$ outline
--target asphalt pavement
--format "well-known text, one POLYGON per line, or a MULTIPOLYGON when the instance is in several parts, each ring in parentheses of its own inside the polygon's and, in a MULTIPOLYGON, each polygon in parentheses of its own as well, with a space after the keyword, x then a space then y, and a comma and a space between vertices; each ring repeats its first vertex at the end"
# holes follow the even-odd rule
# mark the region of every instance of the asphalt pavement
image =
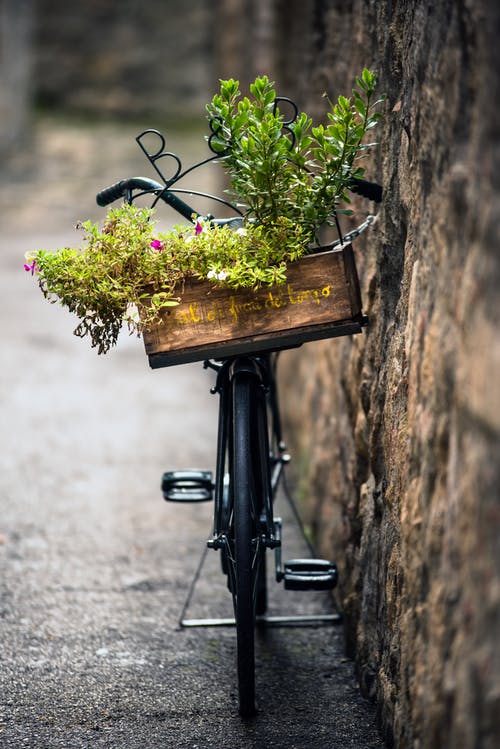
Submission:
MULTIPOLYGON (((211 527, 211 505, 168 505, 161 498, 160 483, 163 470, 190 467, 214 468, 217 398, 209 393, 213 377, 198 364, 150 371, 141 341, 123 334, 115 350, 99 358, 86 341, 71 335, 76 321, 59 307, 45 302, 30 275, 22 270, 25 250, 60 247, 74 239, 71 221, 87 216, 76 215, 75 198, 82 209, 82 189, 106 185, 109 175, 74 187, 76 162, 67 173, 59 166, 56 197, 48 198, 50 169, 36 172, 45 192, 28 189, 26 177, 17 181, 3 201, 3 232, 0 240, 2 337, 0 377, 1 428, 0 459, 0 748, 67 749, 106 747, 113 749, 238 749, 275 747, 285 749, 382 748, 372 705, 360 696, 351 663, 344 655, 341 628, 333 626, 265 629, 257 640, 257 686, 260 710, 254 721, 242 722, 237 713, 234 631, 230 628, 179 629, 180 612, 211 527)), ((231 616, 231 603, 220 573, 217 553, 209 551, 189 608, 189 618, 231 616)), ((332 612, 329 594, 286 593, 271 581, 271 614, 332 612)), ((306 552, 293 522, 286 522, 285 557, 306 552)), ((75 154, 64 130, 57 142, 63 153, 75 154)), ((286 502, 277 511, 287 517, 286 502)))

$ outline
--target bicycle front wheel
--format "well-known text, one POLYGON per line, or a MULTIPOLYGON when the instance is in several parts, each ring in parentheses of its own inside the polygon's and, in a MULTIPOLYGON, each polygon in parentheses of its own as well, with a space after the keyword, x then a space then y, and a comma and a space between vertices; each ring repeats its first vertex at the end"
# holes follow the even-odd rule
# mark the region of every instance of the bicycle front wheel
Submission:
POLYGON ((230 484, 233 501, 235 585, 233 593, 237 638, 237 665, 240 714, 244 717, 251 717, 255 712, 255 663, 254 640, 256 606, 262 607, 263 586, 265 586, 264 549, 260 541, 259 522, 262 500, 259 477, 261 475, 258 422, 262 404, 258 396, 258 385, 252 375, 241 373, 233 377, 233 409, 232 454, 230 462, 230 484))

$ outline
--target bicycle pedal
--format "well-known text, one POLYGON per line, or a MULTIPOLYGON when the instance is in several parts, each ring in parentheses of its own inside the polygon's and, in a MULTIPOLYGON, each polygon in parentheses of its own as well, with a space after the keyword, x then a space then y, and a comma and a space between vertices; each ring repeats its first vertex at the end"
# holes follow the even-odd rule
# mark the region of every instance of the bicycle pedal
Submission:
POLYGON ((292 590, 324 590, 333 589, 337 582, 337 569, 335 564, 327 560, 321 559, 295 559, 285 562, 283 579, 285 589, 292 590))
POLYGON ((162 479, 162 490, 164 499, 168 501, 179 502, 200 502, 212 500, 214 485, 212 479, 212 472, 199 470, 185 470, 183 471, 172 471, 164 473, 162 479))

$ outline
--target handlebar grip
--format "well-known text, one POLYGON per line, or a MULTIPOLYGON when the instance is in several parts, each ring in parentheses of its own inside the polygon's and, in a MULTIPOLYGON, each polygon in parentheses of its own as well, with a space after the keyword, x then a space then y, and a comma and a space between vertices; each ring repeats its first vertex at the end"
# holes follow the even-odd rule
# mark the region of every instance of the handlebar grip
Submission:
POLYGON ((379 203, 382 201, 383 193, 383 189, 380 185, 358 178, 353 178, 349 186, 351 192, 358 194, 375 202, 379 203))
POLYGON ((100 191, 96 196, 96 201, 99 206, 103 207, 126 195, 127 191, 136 189, 151 193, 158 193, 163 191, 164 187, 159 183, 148 178, 140 177, 132 177, 134 178, 124 179, 100 191))
POLYGON ((104 207, 120 198, 125 196, 127 192, 135 189, 157 194, 159 198, 169 205, 186 219, 190 220, 199 216, 198 212, 194 211, 190 206, 173 193, 157 182, 148 178, 140 177, 132 177, 134 178, 124 179, 100 191, 96 196, 96 201, 99 206, 104 207))
POLYGON ((99 206, 104 207, 118 199, 124 195, 127 187, 125 186, 126 180, 120 180, 120 181, 98 192, 96 196, 96 201, 99 206))

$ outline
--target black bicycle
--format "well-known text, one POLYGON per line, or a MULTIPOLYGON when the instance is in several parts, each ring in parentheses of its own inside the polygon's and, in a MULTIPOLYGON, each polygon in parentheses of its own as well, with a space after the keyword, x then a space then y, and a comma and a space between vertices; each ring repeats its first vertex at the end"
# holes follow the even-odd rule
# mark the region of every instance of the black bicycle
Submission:
MULTIPOLYGON (((203 362, 205 367, 216 371, 216 381, 212 391, 220 396, 215 477, 211 471, 171 471, 164 474, 162 481, 163 496, 167 501, 192 502, 214 500, 213 533, 206 546, 220 552, 222 571, 233 600, 237 647, 237 671, 240 715, 247 719, 255 714, 255 659, 254 634, 257 623, 322 619, 339 620, 338 615, 315 617, 266 617, 267 599, 266 550, 274 550, 275 578, 289 590, 331 590, 337 583, 337 569, 333 562, 318 558, 296 559, 281 563, 281 520, 273 515, 273 505, 284 467, 290 459, 282 438, 276 371, 279 351, 268 351, 203 362)), ((97 204, 104 206, 122 197, 130 204, 140 196, 153 196, 154 204, 161 199, 191 222, 201 215, 179 197, 179 193, 199 195, 230 205, 226 200, 194 191, 172 188, 172 184, 193 169, 181 172, 179 158, 165 152, 163 136, 156 131, 147 130, 136 139, 164 184, 139 176, 123 180, 97 194, 97 204), (174 179, 166 180, 157 162, 165 155, 176 159, 179 166, 174 179), (153 153, 144 146, 144 136, 152 134, 160 139, 160 148, 153 153)), ((357 179, 351 186, 354 191, 377 201, 381 199, 380 186, 357 179)), ((348 242, 373 222, 370 216, 362 225, 329 246, 348 242)), ((233 218, 219 220, 209 217, 213 225, 228 224, 241 225, 241 214, 233 218)), ((181 626, 195 626, 200 621, 186 620, 181 615, 181 626)), ((208 623, 231 623, 226 620, 212 621, 208 623)))

